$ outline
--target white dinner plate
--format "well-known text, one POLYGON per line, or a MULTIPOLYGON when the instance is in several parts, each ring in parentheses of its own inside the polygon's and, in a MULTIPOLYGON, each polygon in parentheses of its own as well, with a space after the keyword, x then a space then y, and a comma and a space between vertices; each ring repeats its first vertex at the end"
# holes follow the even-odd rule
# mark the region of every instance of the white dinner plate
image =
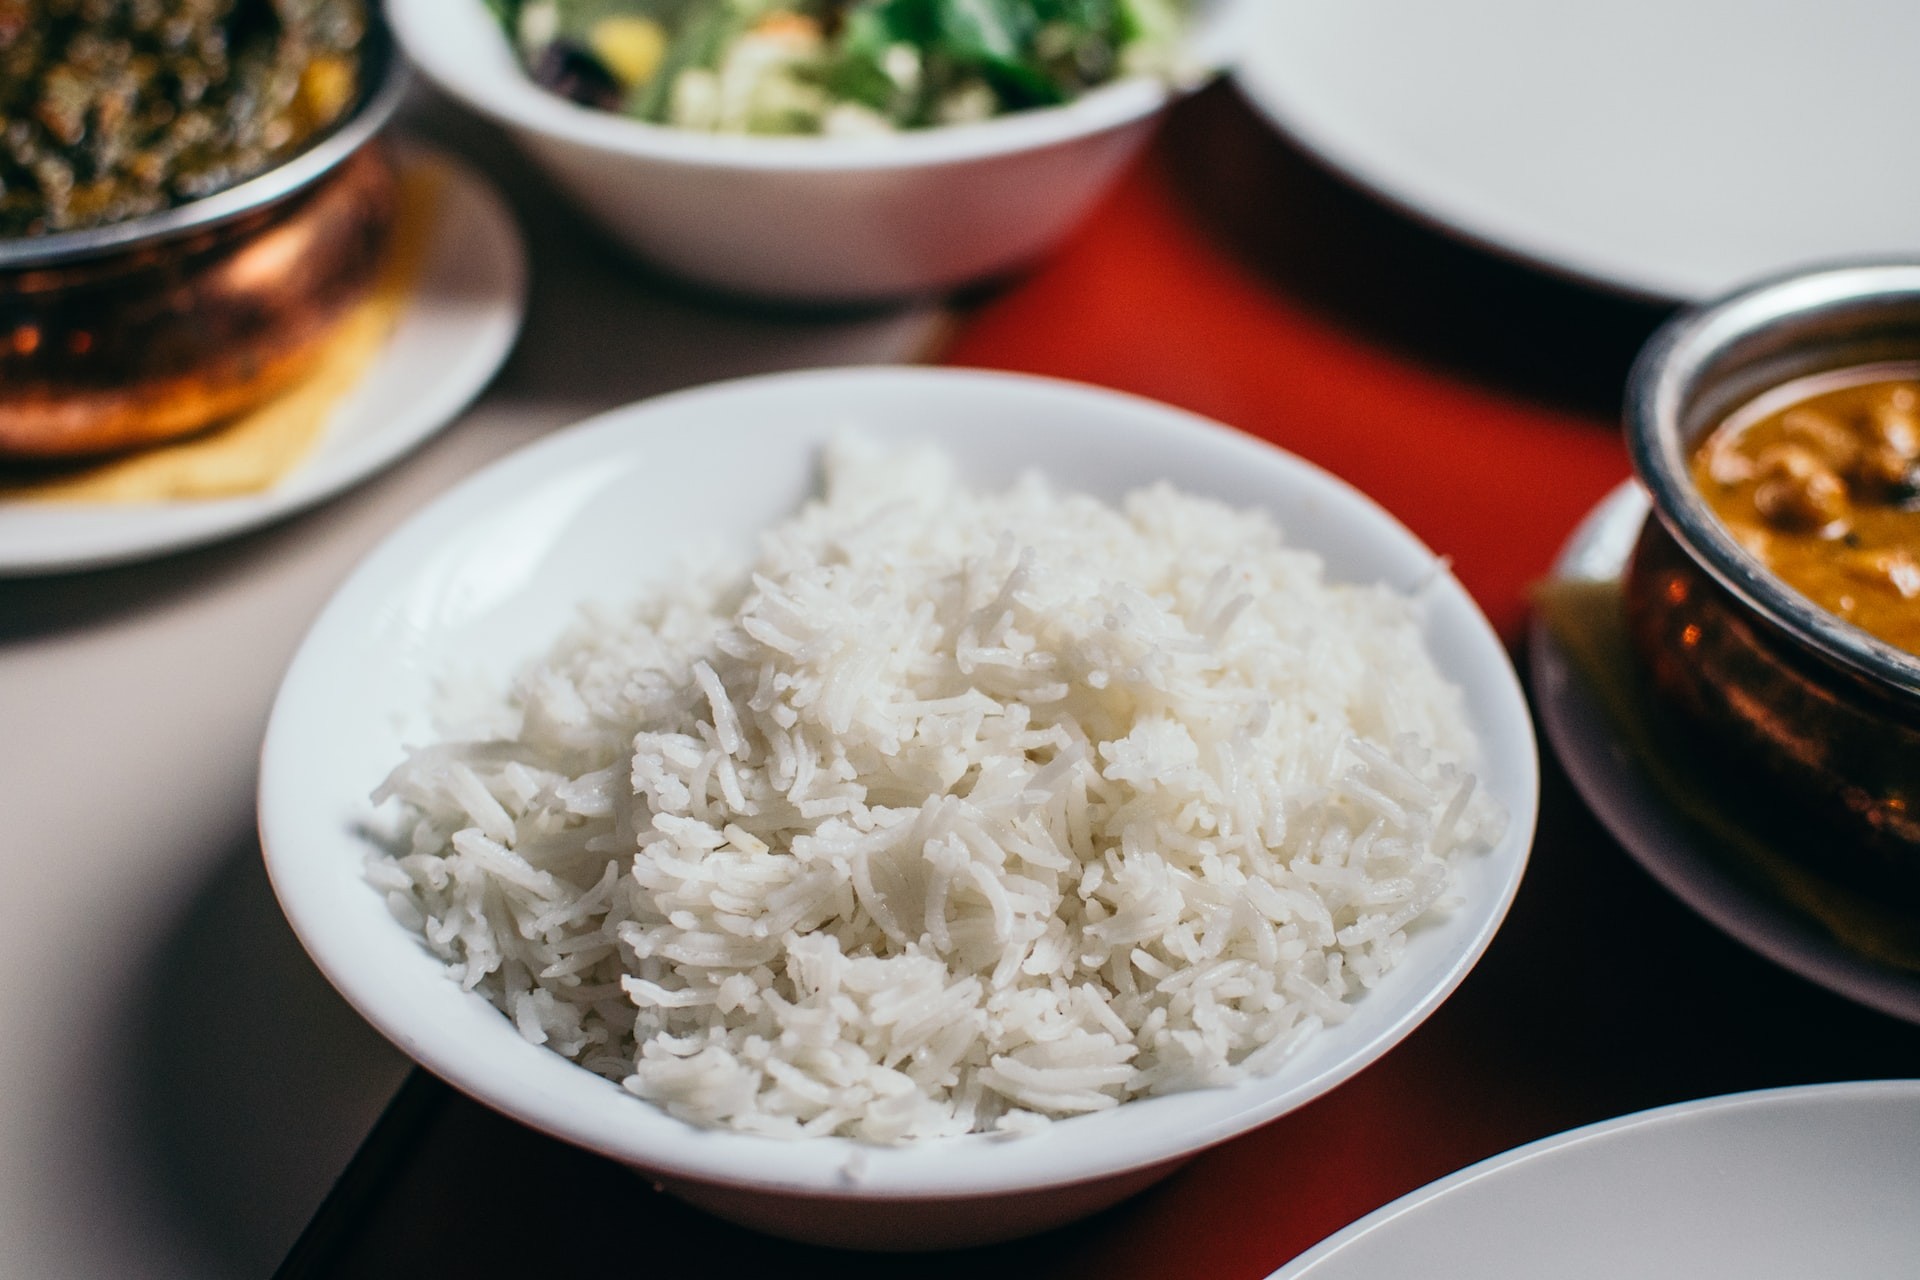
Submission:
POLYGON ((386 344, 351 392, 334 408, 322 438, 309 457, 277 485, 261 493, 231 498, 140 503, 0 502, 0 576, 22 576, 90 568, 136 560, 213 541, 286 517, 378 473, 449 423, 487 383, 511 349, 525 311, 526 253, 512 216, 491 185, 466 165, 438 152, 408 146, 402 163, 432 167, 442 175, 428 253, 407 304, 386 344))
MULTIPOLYGON (((1879 964, 1844 947, 1816 921, 1786 902, 1760 890, 1700 844, 1701 836, 1668 803, 1624 745, 1609 731, 1605 712, 1543 620, 1536 616, 1529 643, 1535 703, 1547 736, 1570 778, 1605 826, 1655 879, 1715 926, 1758 953, 1832 991, 1899 1018, 1920 1024, 1920 976, 1879 964)), ((1649 507, 1643 489, 1629 480, 1602 501, 1574 532, 1556 563, 1553 575, 1562 580, 1614 580, 1622 574, 1649 507)))
POLYGON ((1731 1280, 1910 1280, 1920 1272, 1920 1080, 1802 1086, 1693 1101, 1619 1118, 1536 1142, 1470 1167, 1387 1205, 1273 1273, 1269 1280, 1731 1280))
POLYGON ((1660 299, 1697 300, 1811 260, 1920 252, 1920 167, 1912 164, 1912 50, 1920 46, 1920 4, 1899 0, 1617 0, 1604 4, 1501 0, 1263 0, 1261 24, 1235 75, 1246 96, 1279 126, 1342 171, 1413 212, 1522 259, 1610 288, 1660 299))

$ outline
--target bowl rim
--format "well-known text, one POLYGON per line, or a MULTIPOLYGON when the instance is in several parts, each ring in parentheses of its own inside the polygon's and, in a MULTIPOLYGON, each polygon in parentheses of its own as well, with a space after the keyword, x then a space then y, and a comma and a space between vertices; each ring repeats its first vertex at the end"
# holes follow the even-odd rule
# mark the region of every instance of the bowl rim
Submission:
POLYGON ((610 410, 510 454, 449 490, 391 534, 346 579, 303 640, 277 696, 263 745, 259 787, 259 836, 273 889, 309 956, 357 1011, 414 1060, 480 1102, 561 1139, 664 1178, 786 1195, 900 1203, 1004 1195, 1091 1182, 1175 1163, 1302 1106, 1379 1059, 1439 1007, 1483 955, 1511 906, 1527 864, 1539 808, 1538 746, 1512 661, 1482 612, 1434 553, 1372 499, 1298 456, 1199 415, 1121 392, 1034 375, 876 365, 754 376, 694 388, 610 410), (370 951, 368 937, 331 900, 349 892, 366 916, 378 905, 380 928, 403 933, 364 878, 362 857, 339 856, 343 837, 369 848, 358 833, 331 831, 311 807, 300 766, 310 707, 332 700, 327 650, 366 632, 369 617, 404 615, 393 584, 439 558, 448 534, 496 514, 535 481, 605 462, 607 441, 631 444, 679 416, 721 400, 771 398, 782 404, 848 382, 869 388, 890 382, 918 394, 1019 396, 1038 413, 1069 400, 1098 407, 1110 429, 1172 437, 1207 452, 1215 472, 1266 470, 1276 497, 1288 480, 1313 489, 1308 508, 1338 503, 1365 519, 1382 554, 1418 559, 1429 605, 1461 632, 1469 653, 1448 675, 1488 690, 1474 714, 1493 771, 1511 779, 1508 829, 1483 865, 1487 897, 1468 906, 1417 985, 1381 1007, 1377 1026, 1344 1055, 1311 1062, 1289 1079, 1274 1074, 1231 1086, 1135 1100, 1115 1110, 1059 1121, 1027 1144, 984 1133, 884 1148, 842 1138, 782 1139, 693 1126, 542 1046, 515 1048, 512 1062, 473 1051, 465 1019, 484 1014, 485 1037, 503 1047, 519 1039, 510 1021, 478 993, 460 991, 440 961, 409 937, 423 963, 401 976, 370 951), (425 1012, 407 993, 428 977, 436 984, 425 1012), (1117 1126, 1113 1117, 1150 1114, 1148 1126, 1117 1126), (607 1107, 632 1107, 610 1123, 607 1107))
POLYGON ((375 3, 369 3, 362 59, 375 64, 375 71, 351 113, 321 138, 283 162, 220 191, 145 215, 101 226, 40 235, 0 238, 0 270, 58 266, 155 244, 221 225, 284 201, 327 176, 373 138, 396 112, 410 80, 408 65, 375 3))
POLYGON ((969 162, 1052 146, 1113 129, 1152 114, 1178 94, 1195 87, 1224 66, 1244 18, 1261 0, 1213 0, 1188 45, 1201 73, 1176 80, 1139 74, 1114 80, 1064 104, 1004 114, 980 121, 861 137, 781 136, 717 133, 652 123, 575 103, 532 83, 498 24, 478 0, 387 0, 388 20, 402 48, 425 77, 470 108, 500 124, 574 146, 693 169, 780 172, 884 171, 969 162), (514 73, 503 78, 483 60, 464 58, 446 44, 445 33, 453 27, 491 29, 482 39, 497 42, 514 73))
MULTIPOLYGON (((1909 704, 1920 705, 1920 659, 1825 610, 1781 579, 1735 539, 1693 483, 1689 463, 1697 438, 1683 438, 1688 413, 1717 359, 1740 342, 1790 330, 1799 321, 1896 300, 1912 302, 1920 329, 1920 260, 1870 260, 1832 263, 1771 276, 1671 318, 1646 343, 1629 372, 1624 403, 1624 427, 1633 468, 1651 496, 1654 513, 1688 556, 1777 632, 1838 668, 1909 704)), ((1884 362, 1876 360, 1834 364, 1833 369, 1884 362)))

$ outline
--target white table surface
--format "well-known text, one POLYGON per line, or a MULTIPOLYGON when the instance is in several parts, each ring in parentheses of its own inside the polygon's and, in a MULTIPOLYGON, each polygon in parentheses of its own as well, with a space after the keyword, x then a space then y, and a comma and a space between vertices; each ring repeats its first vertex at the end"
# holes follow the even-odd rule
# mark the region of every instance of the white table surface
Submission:
POLYGON ((912 359, 935 341, 941 316, 930 308, 851 317, 766 313, 686 295, 626 265, 538 183, 498 136, 422 95, 408 106, 401 131, 453 147, 495 178, 515 208, 531 250, 532 297, 522 341, 491 389, 448 431, 387 474, 304 517, 212 548, 110 571, 0 582, 0 855, 9 876, 0 914, 0 1276, 28 1278, 267 1277, 278 1264, 403 1077, 406 1063, 347 1008, 310 964, 277 909, 261 866, 253 816, 257 749, 283 668, 314 614, 358 559, 417 507, 469 472, 542 433, 614 405, 686 385, 777 368, 912 359))

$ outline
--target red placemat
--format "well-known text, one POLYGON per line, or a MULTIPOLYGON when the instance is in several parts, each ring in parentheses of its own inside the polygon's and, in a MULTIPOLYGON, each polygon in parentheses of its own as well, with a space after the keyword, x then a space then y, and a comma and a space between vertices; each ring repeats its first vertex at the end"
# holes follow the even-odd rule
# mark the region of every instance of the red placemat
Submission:
POLYGON ((1629 471, 1613 412, 1628 358, 1660 313, 1564 285, 1452 243, 1380 208, 1326 175, 1268 131, 1224 86, 1177 112, 1154 155, 1057 259, 964 320, 943 361, 1067 377, 1134 392, 1213 416, 1308 458, 1368 492, 1445 556, 1505 636, 1516 635, 1526 589, 1582 514, 1629 471))

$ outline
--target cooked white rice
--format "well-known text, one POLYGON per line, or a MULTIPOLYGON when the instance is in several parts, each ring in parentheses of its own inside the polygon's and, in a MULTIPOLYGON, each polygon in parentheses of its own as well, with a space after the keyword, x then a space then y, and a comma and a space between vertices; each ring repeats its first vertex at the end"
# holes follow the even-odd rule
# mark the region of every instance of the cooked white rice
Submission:
POLYGON ((1270 1071, 1392 968, 1417 922, 1448 905, 1453 862, 1489 848, 1506 819, 1475 787, 1463 702, 1422 648, 1418 603, 1383 587, 1328 584, 1317 555, 1288 547, 1270 519, 1155 485, 1114 508, 1030 476, 1002 495, 968 493, 945 458, 842 439, 828 451, 826 495, 768 533, 749 571, 683 575, 617 615, 594 610, 511 690, 512 736, 417 749, 375 796, 403 801, 411 835, 369 869, 399 918, 534 1040, 695 1123, 780 1135, 842 1134, 879 1143, 1010 1128, 1270 1071))

